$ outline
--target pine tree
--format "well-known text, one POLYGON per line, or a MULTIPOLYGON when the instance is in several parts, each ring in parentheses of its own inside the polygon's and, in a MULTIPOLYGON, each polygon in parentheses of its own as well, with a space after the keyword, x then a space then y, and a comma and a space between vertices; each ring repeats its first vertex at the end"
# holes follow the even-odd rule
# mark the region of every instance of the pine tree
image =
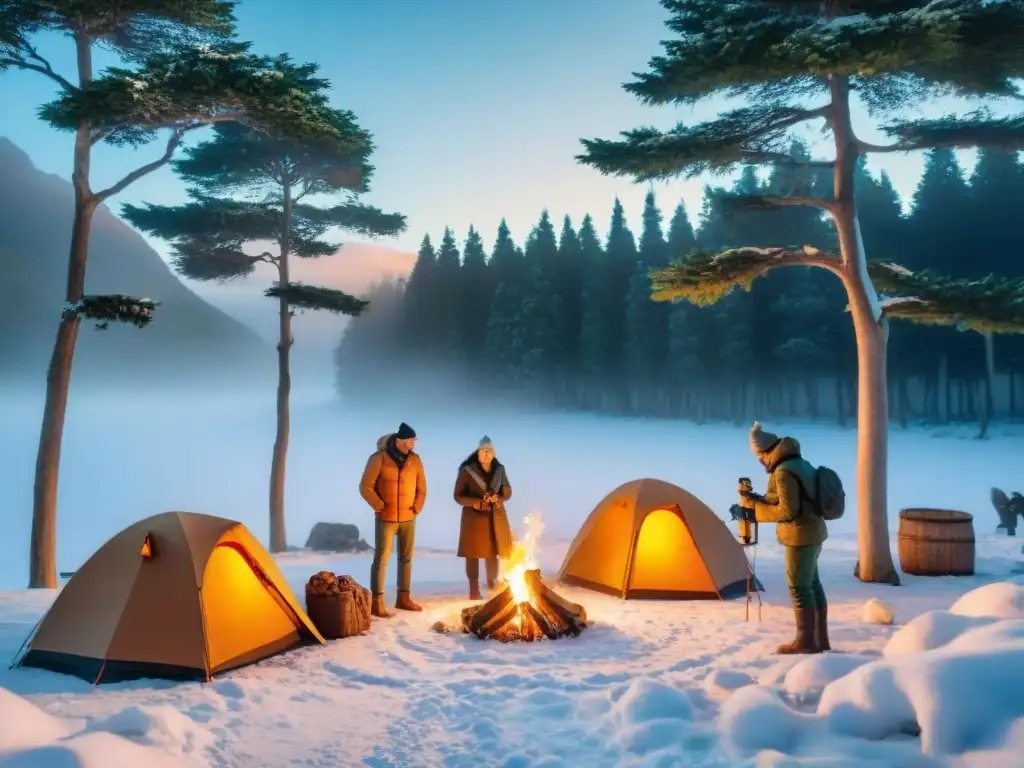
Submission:
MULTIPOLYGON (((926 152, 924 171, 915 190, 911 204, 914 215, 908 223, 912 245, 906 258, 898 262, 916 270, 930 269, 961 277, 965 276, 965 263, 971 260, 965 255, 972 252, 973 230, 962 227, 958 213, 969 208, 971 199, 965 174, 952 149, 941 148, 926 152)), ((937 404, 942 420, 964 415, 956 412, 953 399, 956 380, 962 380, 968 371, 961 361, 968 359, 974 339, 968 339, 945 328, 922 328, 907 337, 928 352, 928 356, 939 361, 937 404)))
MULTIPOLYGON (((323 120, 334 128, 332 135, 294 140, 233 123, 217 124, 212 138, 186 149, 183 158, 172 163, 176 173, 190 185, 190 201, 180 206, 124 205, 121 213, 133 226, 172 243, 175 270, 188 278, 204 281, 230 281, 251 275, 259 263, 267 263, 275 269, 277 281, 265 294, 277 302, 279 316, 277 418, 269 490, 270 550, 278 553, 287 549, 284 501, 287 453, 290 436, 292 317, 296 310, 318 310, 356 317, 368 306, 366 301, 329 287, 307 285, 291 279, 292 258, 318 258, 336 253, 340 244, 323 239, 329 229, 342 229, 368 236, 393 236, 405 230, 405 216, 386 213, 357 201, 358 194, 368 191, 373 168, 368 162, 373 149, 372 137, 356 123, 353 113, 324 108, 323 120), (276 241, 277 253, 249 254, 245 246, 276 241), (316 206, 308 201, 313 196, 334 198, 332 206, 316 206)), ((319 103, 327 104, 327 83, 315 79, 317 67, 311 65, 286 71, 288 77, 305 83, 319 103)))
POLYGON ((637 259, 637 251, 635 239, 627 224, 623 207, 620 200, 615 198, 610 226, 605 248, 603 273, 601 283, 601 305, 603 360, 602 367, 604 390, 618 404, 630 375, 625 366, 626 341, 626 308, 630 282, 637 259))
POLYGON ((483 241, 476 229, 471 225, 468 232, 463 250, 462 273, 459 283, 464 294, 459 301, 462 311, 460 324, 463 336, 463 347, 470 374, 474 376, 479 375, 487 332, 487 323, 494 291, 493 277, 488 267, 483 241))
POLYGON ((600 384, 604 368, 605 325, 603 319, 604 302, 603 281, 605 270, 605 256, 592 217, 588 214, 583 219, 579 232, 583 271, 580 346, 580 371, 584 392, 591 393, 595 384, 600 384))
POLYGON ((489 315, 484 355, 489 380, 507 386, 515 386, 518 382, 519 374, 526 351, 526 325, 522 312, 530 277, 523 253, 515 244, 506 221, 502 218, 489 264, 496 283, 495 292, 489 315))
POLYGON ((402 306, 402 342, 406 352, 414 359, 429 358, 433 353, 431 332, 434 327, 436 316, 434 312, 434 291, 437 260, 436 253, 429 235, 425 234, 418 249, 417 258, 407 283, 402 306))
MULTIPOLYGON (((699 419, 704 415, 694 408, 694 384, 701 379, 704 369, 701 360, 701 324, 705 318, 698 308, 686 302, 668 303, 668 351, 665 375, 668 382, 674 391, 677 406, 684 415, 699 419)), ((674 210, 669 226, 666 247, 666 257, 670 263, 685 261, 697 246, 696 236, 684 204, 680 201, 674 210)))
POLYGON ((696 246, 696 237, 684 205, 681 201, 675 208, 670 224, 667 239, 667 257, 670 262, 676 262, 684 259, 696 246))
MULTIPOLYGON (((958 273, 966 277, 981 277, 988 274, 1020 274, 1024 252, 1024 228, 1017 226, 1006 226, 1002 201, 1024 200, 1024 167, 1017 152, 996 148, 986 148, 979 152, 978 160, 970 179, 970 207, 966 217, 971 223, 971 254, 960 266, 958 273)), ((985 359, 986 403, 981 435, 986 436, 988 423, 993 418, 996 365, 995 340, 991 334, 986 334, 984 344, 985 359)), ((999 338, 1000 348, 999 359, 1006 363, 1010 390, 1010 410, 1012 418, 1015 404, 1016 369, 1022 357, 1021 338, 999 338)))
POLYGON ((524 256, 529 272, 529 287, 525 293, 523 307, 525 352, 523 366, 534 386, 538 387, 554 373, 557 364, 562 359, 558 329, 559 299, 553 291, 553 285, 557 278, 558 248, 556 235, 547 209, 542 211, 539 222, 527 238, 524 256))
POLYGON ((669 304, 650 302, 650 280, 649 273, 652 268, 663 267, 668 263, 668 252, 662 228, 662 214, 657 207, 653 190, 646 194, 642 218, 643 223, 636 266, 630 279, 626 313, 626 359, 632 383, 631 399, 634 410, 645 407, 641 402, 641 392, 649 390, 653 382, 661 377, 668 352, 668 324, 669 304))
POLYGON ((839 276, 846 288, 857 340, 859 381, 857 494, 859 546, 858 577, 869 582, 900 583, 890 552, 887 516, 887 430, 886 347, 889 316, 906 316, 920 322, 961 322, 1013 327, 1013 287, 989 285, 992 301, 983 307, 964 301, 955 284, 880 264, 870 270, 861 238, 854 192, 857 157, 867 153, 906 152, 938 146, 1006 145, 1020 148, 1024 141, 1021 118, 994 118, 980 112, 962 119, 898 120, 896 109, 944 91, 977 97, 1017 95, 1017 80, 1024 72, 1018 45, 1024 33, 1024 7, 1019 2, 979 3, 969 0, 903 2, 869 6, 835 2, 717 2, 713 0, 661 0, 676 38, 664 44, 665 54, 651 60, 651 70, 624 87, 647 104, 694 103, 719 94, 748 98, 748 104, 697 126, 680 125, 665 134, 649 127, 625 132, 620 141, 584 140, 585 152, 579 159, 604 173, 630 176, 640 182, 730 169, 740 164, 794 164, 785 151, 790 128, 823 119, 834 143, 835 160, 820 162, 834 173, 833 197, 749 195, 732 198, 733 207, 746 210, 806 206, 829 212, 837 229, 838 255, 810 247, 737 248, 662 271, 654 277, 657 298, 713 302, 775 267, 799 265, 821 267, 839 276), (857 137, 851 117, 851 89, 874 115, 892 118, 882 128, 895 142, 876 146, 857 137), (909 291, 901 301, 880 301, 874 285, 885 291, 909 291))
POLYGON ((565 380, 567 384, 574 378, 580 364, 580 352, 583 306, 583 282, 584 270, 582 245, 569 216, 565 216, 558 244, 558 257, 554 289, 560 298, 558 324, 560 339, 560 347, 563 355, 565 380))
POLYGON ((252 55, 248 45, 232 41, 234 3, 226 0, 137 0, 127 3, 122 0, 11 0, 0 7, 0 71, 15 69, 37 72, 58 88, 58 98, 40 108, 39 115, 51 127, 74 134, 73 170, 74 208, 65 301, 50 362, 36 467, 30 557, 30 587, 56 588, 56 511, 60 453, 76 341, 82 319, 98 320, 101 328, 112 320, 145 326, 155 304, 121 296, 85 296, 85 280, 93 215, 100 205, 148 174, 169 163, 187 135, 210 124, 242 120, 290 136, 327 128, 317 119, 318 105, 307 98, 304 85, 289 78, 288 62, 252 55), (93 147, 98 144, 137 147, 153 142, 163 132, 167 136, 161 154, 105 189, 95 191, 91 184, 90 166, 93 147), (71 42, 78 71, 65 78, 37 50, 38 38, 61 37, 71 42), (112 49, 126 64, 96 74, 92 57, 98 48, 112 49))
POLYGON ((436 324, 434 346, 442 356, 435 360, 454 361, 462 345, 462 332, 459 309, 464 296, 460 279, 461 275, 461 256, 453 232, 449 227, 445 227, 436 259, 435 280, 435 291, 432 296, 432 305, 436 324))

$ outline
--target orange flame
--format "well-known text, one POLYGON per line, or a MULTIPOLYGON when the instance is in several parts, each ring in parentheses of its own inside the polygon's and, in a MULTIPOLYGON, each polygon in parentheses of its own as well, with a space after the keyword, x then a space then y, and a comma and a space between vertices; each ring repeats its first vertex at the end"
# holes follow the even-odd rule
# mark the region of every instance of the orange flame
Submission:
POLYGON ((517 604, 531 601, 531 596, 528 584, 525 577, 526 571, 538 568, 537 559, 537 545, 543 526, 539 513, 527 515, 524 521, 526 531, 522 538, 514 544, 512 551, 509 557, 501 562, 501 576, 511 590, 517 604))

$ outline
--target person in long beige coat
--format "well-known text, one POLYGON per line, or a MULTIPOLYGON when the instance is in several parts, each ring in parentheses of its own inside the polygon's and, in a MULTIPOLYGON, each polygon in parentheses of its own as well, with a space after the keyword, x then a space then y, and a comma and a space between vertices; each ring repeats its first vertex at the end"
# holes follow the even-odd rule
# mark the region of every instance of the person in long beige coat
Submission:
POLYGON ((485 436, 479 442, 478 449, 460 464, 454 491, 454 500, 463 507, 457 555, 465 558, 470 600, 481 600, 479 581, 479 560, 484 558, 488 589, 493 589, 498 578, 499 560, 510 556, 513 545, 513 539, 504 503, 510 499, 512 491, 505 468, 495 457, 494 447, 489 437, 485 436))
POLYGON ((422 607, 411 598, 410 591, 416 520, 425 502, 427 489, 425 472, 419 456, 414 450, 417 438, 415 431, 403 422, 396 433, 382 436, 377 442, 376 451, 369 457, 359 484, 360 495, 375 512, 375 549, 371 570, 372 614, 385 619, 393 615, 385 608, 384 579, 394 540, 398 538, 398 592, 395 607, 400 610, 421 611, 422 607))

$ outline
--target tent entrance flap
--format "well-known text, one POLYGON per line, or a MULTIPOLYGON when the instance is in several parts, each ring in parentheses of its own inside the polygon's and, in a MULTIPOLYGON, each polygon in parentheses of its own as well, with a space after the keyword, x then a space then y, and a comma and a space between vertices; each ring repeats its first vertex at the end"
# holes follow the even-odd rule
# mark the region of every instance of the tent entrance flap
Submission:
POLYGON ((679 513, 674 510, 659 509, 653 511, 646 516, 640 530, 633 559, 633 567, 627 591, 656 592, 709 592, 718 594, 689 532, 679 513))
POLYGON ((278 601, 255 572, 249 561, 235 546, 222 544, 215 547, 207 563, 202 592, 203 609, 209 641, 209 663, 212 671, 230 665, 259 648, 296 645, 299 641, 298 629, 290 615, 282 610, 278 601))

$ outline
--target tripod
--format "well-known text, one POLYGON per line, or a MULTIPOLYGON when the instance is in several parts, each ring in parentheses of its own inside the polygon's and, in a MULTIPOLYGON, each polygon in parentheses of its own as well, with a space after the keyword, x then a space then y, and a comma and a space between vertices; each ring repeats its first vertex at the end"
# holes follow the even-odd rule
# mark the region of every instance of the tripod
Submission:
POLYGON ((745 621, 749 622, 750 618, 751 594, 752 588, 757 597, 758 609, 758 622, 762 622, 762 600, 760 596, 756 574, 757 540, 757 524, 755 521, 754 526, 755 534, 751 543, 747 544, 743 544, 744 548, 753 547, 753 557, 747 559, 749 575, 746 581, 746 608, 745 621))
MULTIPOLYGON (((762 604, 760 591, 757 587, 756 568, 757 547, 759 539, 759 525, 752 512, 734 504, 730 509, 730 515, 737 523, 739 534, 739 541, 744 549, 753 548, 753 558, 746 556, 748 568, 748 576, 746 580, 746 621, 750 621, 750 608, 752 587, 757 596, 758 606, 758 621, 761 622, 762 604)), ((741 481, 741 487, 745 484, 750 484, 744 477, 741 481)))

